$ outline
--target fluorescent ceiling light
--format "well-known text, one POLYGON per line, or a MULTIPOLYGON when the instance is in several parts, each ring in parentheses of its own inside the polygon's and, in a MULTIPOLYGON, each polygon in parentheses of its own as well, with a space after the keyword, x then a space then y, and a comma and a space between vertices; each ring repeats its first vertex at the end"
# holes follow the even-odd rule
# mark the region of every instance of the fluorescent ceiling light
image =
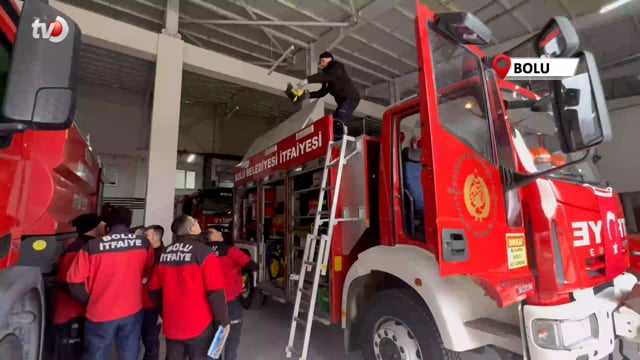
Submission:
POLYGON ((196 155, 194 154, 190 154, 187 159, 187 162, 191 163, 192 162, 195 160, 196 155))
POLYGON ((631 1, 632 0, 616 0, 606 5, 602 6, 598 13, 602 14, 608 12, 625 4, 631 1))

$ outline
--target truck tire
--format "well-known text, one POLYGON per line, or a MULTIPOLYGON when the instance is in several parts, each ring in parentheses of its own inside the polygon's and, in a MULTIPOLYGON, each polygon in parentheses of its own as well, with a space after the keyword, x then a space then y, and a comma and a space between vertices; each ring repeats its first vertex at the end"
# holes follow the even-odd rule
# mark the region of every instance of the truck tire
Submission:
POLYGON ((443 344, 440 334, 432 317, 426 305, 409 291, 401 289, 384 290, 375 295, 368 304, 359 329, 360 346, 365 360, 460 360, 460 354, 446 349, 443 344))
POLYGON ((21 359, 23 355, 23 351, 22 349, 23 345, 18 336, 13 334, 9 334, 0 340, 0 354, 2 354, 2 357, 8 359, 21 359))
POLYGON ((243 291, 237 298, 242 307, 246 310, 250 310, 257 309, 263 306, 266 302, 267 298, 261 290, 255 288, 254 283, 254 273, 249 273, 243 279, 243 291))

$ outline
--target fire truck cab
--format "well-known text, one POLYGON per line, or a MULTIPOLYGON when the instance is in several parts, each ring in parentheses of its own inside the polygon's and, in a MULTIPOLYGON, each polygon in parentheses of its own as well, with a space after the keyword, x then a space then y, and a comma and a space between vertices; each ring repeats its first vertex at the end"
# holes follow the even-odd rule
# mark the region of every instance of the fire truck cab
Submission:
POLYGON ((181 213, 189 215, 198 221, 202 229, 206 229, 211 226, 217 225, 222 227, 225 232, 230 232, 229 225, 232 219, 232 215, 233 203, 232 205, 233 190, 226 188, 216 188, 214 189, 208 189, 200 190, 190 195, 185 195, 181 202, 181 213))
MULTIPOLYGON (((390 107, 383 116, 379 137, 364 135, 356 137, 338 183, 336 168, 329 169, 328 197, 318 200, 319 178, 332 137, 331 116, 322 117, 308 124, 295 116, 289 120, 290 131, 284 137, 280 128, 265 135, 263 150, 249 154, 237 167, 234 218, 234 240, 252 254, 262 267, 255 285, 276 299, 294 302, 302 266, 301 253, 316 212, 328 207, 334 191, 339 193, 336 216, 360 220, 336 223, 330 243, 326 274, 318 284, 314 318, 324 323, 342 322, 347 350, 361 349, 365 359, 458 359, 457 353, 492 346, 507 354, 518 354, 530 359, 599 359, 612 353, 619 337, 638 342, 639 310, 634 304, 636 277, 628 272, 629 254, 621 204, 614 190, 604 184, 590 158, 590 150, 611 138, 611 128, 595 61, 589 52, 578 51, 578 36, 566 18, 554 18, 542 31, 519 48, 535 56, 578 58, 576 76, 552 81, 503 81, 490 66, 492 60, 475 46, 488 44, 492 33, 471 13, 433 13, 417 0, 415 26, 419 73, 419 95, 390 107), (269 250, 278 240, 283 242, 284 277, 268 278, 269 250), (277 231, 273 226, 274 215, 283 215, 285 227, 277 231), (273 203, 283 203, 281 209, 271 207, 273 203)), ((297 323, 298 297, 291 326, 297 323)))
POLYGON ((94 210, 98 196, 99 164, 79 130, 74 126, 76 75, 81 37, 81 31, 72 19, 48 5, 48 1, 40 0, 25 1, 20 9, 13 0, 0 1, 0 93, 2 97, 2 116, 0 120, 0 357, 4 359, 40 360, 43 354, 45 315, 45 285, 42 274, 50 271, 61 240, 75 235, 68 221, 80 213, 94 210), (45 24, 57 28, 56 33, 46 34, 45 24))

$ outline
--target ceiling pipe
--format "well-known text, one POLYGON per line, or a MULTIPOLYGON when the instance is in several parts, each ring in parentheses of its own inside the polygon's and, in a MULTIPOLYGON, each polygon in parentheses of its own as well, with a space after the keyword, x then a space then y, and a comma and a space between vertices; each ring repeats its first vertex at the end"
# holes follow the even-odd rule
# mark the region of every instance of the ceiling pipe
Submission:
POLYGON ((292 45, 275 61, 275 62, 271 67, 268 72, 268 75, 270 75, 279 64, 296 48, 292 45))
POLYGON ((299 21, 286 21, 242 20, 220 20, 216 19, 212 20, 198 19, 194 19, 186 20, 186 19, 181 22, 186 23, 206 24, 229 25, 244 25, 267 26, 299 26, 322 27, 347 27, 353 25, 347 22, 321 22, 299 21))

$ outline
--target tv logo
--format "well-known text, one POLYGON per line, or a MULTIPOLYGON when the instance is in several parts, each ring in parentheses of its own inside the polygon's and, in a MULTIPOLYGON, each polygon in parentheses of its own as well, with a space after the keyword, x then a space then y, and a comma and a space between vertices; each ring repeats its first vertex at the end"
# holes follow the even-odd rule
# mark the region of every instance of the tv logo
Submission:
POLYGON ((63 41, 67 36, 69 32, 69 26, 65 19, 59 16, 57 16, 55 20, 52 20, 47 23, 42 23, 39 18, 35 18, 32 24, 32 35, 34 39, 46 39, 54 43, 58 43, 63 41))
POLYGON ((500 77, 507 80, 526 80, 530 79, 543 80, 557 80, 575 76, 579 60, 576 58, 511 58, 505 54, 501 54, 494 57, 492 61, 493 68, 500 77))

